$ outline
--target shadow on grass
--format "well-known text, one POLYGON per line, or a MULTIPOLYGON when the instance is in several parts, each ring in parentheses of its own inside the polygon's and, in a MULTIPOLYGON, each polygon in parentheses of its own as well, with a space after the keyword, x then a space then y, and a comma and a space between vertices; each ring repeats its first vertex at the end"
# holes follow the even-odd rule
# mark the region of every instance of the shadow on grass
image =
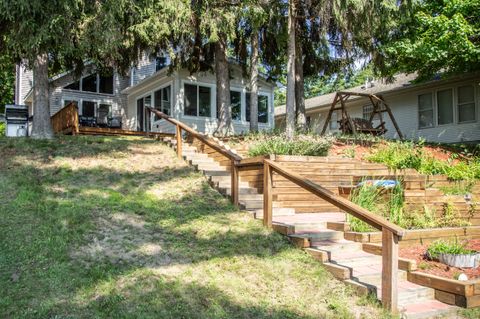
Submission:
POLYGON ((53 157, 77 158, 97 156, 104 154, 110 154, 113 152, 127 152, 131 146, 137 145, 146 145, 160 142, 152 138, 129 137, 86 136, 58 136, 54 139, 50 140, 36 140, 28 138, 22 138, 0 137, 0 152, 6 161, 20 155, 37 156, 46 160, 53 157))
POLYGON ((73 170, 66 168, 38 168, 26 165, 0 175, 0 186, 4 191, 0 206, 4 213, 0 229, 0 284, 4 298, 0 302, 1 316, 31 317, 34 313, 40 317, 73 314, 78 317, 97 315, 101 317, 134 317, 197 318, 254 317, 301 318, 289 310, 270 310, 266 307, 237 305, 216 288, 160 277, 156 279, 151 290, 144 291, 144 283, 130 288, 137 291, 128 297, 113 295, 103 296, 86 305, 78 306, 72 298, 82 291, 89 290, 106 281, 116 281, 133 272, 150 267, 163 267, 188 266, 211 260, 240 256, 271 257, 289 248, 289 244, 277 234, 264 230, 260 224, 250 221, 248 226, 242 226, 243 221, 231 217, 238 214, 228 201, 213 190, 191 168, 161 169, 143 173, 132 173, 103 168, 73 170), (173 181, 186 185, 187 192, 171 194, 159 199, 148 192, 153 189, 166 186, 173 181), (121 315, 136 308, 130 316, 121 315), (144 253, 145 247, 153 249, 144 253))

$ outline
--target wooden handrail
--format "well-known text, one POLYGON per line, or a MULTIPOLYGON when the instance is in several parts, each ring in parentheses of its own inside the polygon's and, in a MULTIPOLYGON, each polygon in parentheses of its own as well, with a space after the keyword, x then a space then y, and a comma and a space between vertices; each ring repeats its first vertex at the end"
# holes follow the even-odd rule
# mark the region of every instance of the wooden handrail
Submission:
POLYGON ((231 151, 226 149, 217 143, 212 139, 198 132, 190 127, 179 121, 167 115, 162 112, 152 108, 146 108, 151 112, 173 124, 179 127, 191 135, 223 155, 228 158, 235 161, 241 161, 242 157, 235 153, 231 151))
POLYGON ((273 174, 274 172, 323 199, 344 211, 382 231, 382 302, 384 307, 395 313, 398 311, 398 253, 398 242, 404 236, 406 232, 403 228, 398 226, 379 216, 372 213, 367 210, 307 179, 302 176, 283 167, 277 163, 269 159, 264 159, 264 225, 268 227, 272 227, 273 187, 273 174))
POLYGON ((288 170, 272 160, 266 159, 263 161, 274 169, 273 170, 287 179, 325 200, 344 211, 360 219, 378 230, 387 229, 397 236, 402 237, 406 231, 402 228, 375 214, 363 208, 317 184, 294 172, 288 170))

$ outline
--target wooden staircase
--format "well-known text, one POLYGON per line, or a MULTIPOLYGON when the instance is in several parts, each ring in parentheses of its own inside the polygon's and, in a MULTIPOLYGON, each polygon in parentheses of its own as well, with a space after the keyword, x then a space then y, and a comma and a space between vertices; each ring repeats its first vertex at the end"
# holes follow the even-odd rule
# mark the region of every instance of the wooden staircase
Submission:
MULTIPOLYGON (((343 230, 338 225, 345 222, 345 213, 337 212, 324 213, 295 214, 295 208, 273 207, 273 228, 287 236, 290 240, 324 265, 327 270, 335 277, 356 290, 359 294, 373 294, 381 301, 382 271, 382 257, 363 250, 361 243, 345 240, 343 230)), ((434 290, 407 281, 407 271, 399 269, 397 276, 398 286, 398 307, 402 318, 454 318, 458 308, 448 305, 436 300, 434 290)), ((232 190, 230 167, 221 164, 219 160, 199 151, 196 146, 183 141, 181 149, 183 158, 191 165, 204 174, 212 186, 225 196, 231 196, 232 190)), ((252 187, 248 182, 243 182, 240 177, 238 188, 239 207, 248 211, 256 218, 263 218, 263 196, 256 187, 252 187)), ((177 140, 171 137, 165 137, 161 139, 176 150, 177 140)), ((219 144, 228 149, 228 147, 217 140, 219 144)))

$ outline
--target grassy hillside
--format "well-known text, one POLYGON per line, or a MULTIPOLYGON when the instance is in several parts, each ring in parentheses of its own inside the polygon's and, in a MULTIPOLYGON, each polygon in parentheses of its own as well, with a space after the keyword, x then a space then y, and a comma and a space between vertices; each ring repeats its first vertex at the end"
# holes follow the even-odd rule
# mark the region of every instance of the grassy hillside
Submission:
POLYGON ((384 315, 377 305, 366 299, 358 298, 303 252, 294 248, 282 237, 263 228, 260 222, 237 210, 208 186, 205 178, 177 159, 173 151, 154 140, 90 137, 66 137, 50 142, 0 138, 0 318, 300 318, 378 318, 384 315))

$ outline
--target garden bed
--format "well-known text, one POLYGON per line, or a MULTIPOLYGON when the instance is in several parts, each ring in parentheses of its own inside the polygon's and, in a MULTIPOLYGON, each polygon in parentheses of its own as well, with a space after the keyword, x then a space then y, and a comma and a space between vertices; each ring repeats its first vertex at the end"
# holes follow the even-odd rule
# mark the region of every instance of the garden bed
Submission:
MULTIPOLYGON (((399 252, 399 256, 405 258, 415 260, 417 264, 418 271, 450 279, 457 279, 459 274, 463 273, 466 274, 469 279, 475 279, 480 278, 480 267, 475 269, 473 268, 457 268, 446 265, 437 261, 429 260, 426 256, 426 252, 429 246, 425 244, 414 244, 406 246, 400 248, 399 252)), ((472 249, 480 252, 480 239, 472 239, 467 241, 466 248, 472 249)))

